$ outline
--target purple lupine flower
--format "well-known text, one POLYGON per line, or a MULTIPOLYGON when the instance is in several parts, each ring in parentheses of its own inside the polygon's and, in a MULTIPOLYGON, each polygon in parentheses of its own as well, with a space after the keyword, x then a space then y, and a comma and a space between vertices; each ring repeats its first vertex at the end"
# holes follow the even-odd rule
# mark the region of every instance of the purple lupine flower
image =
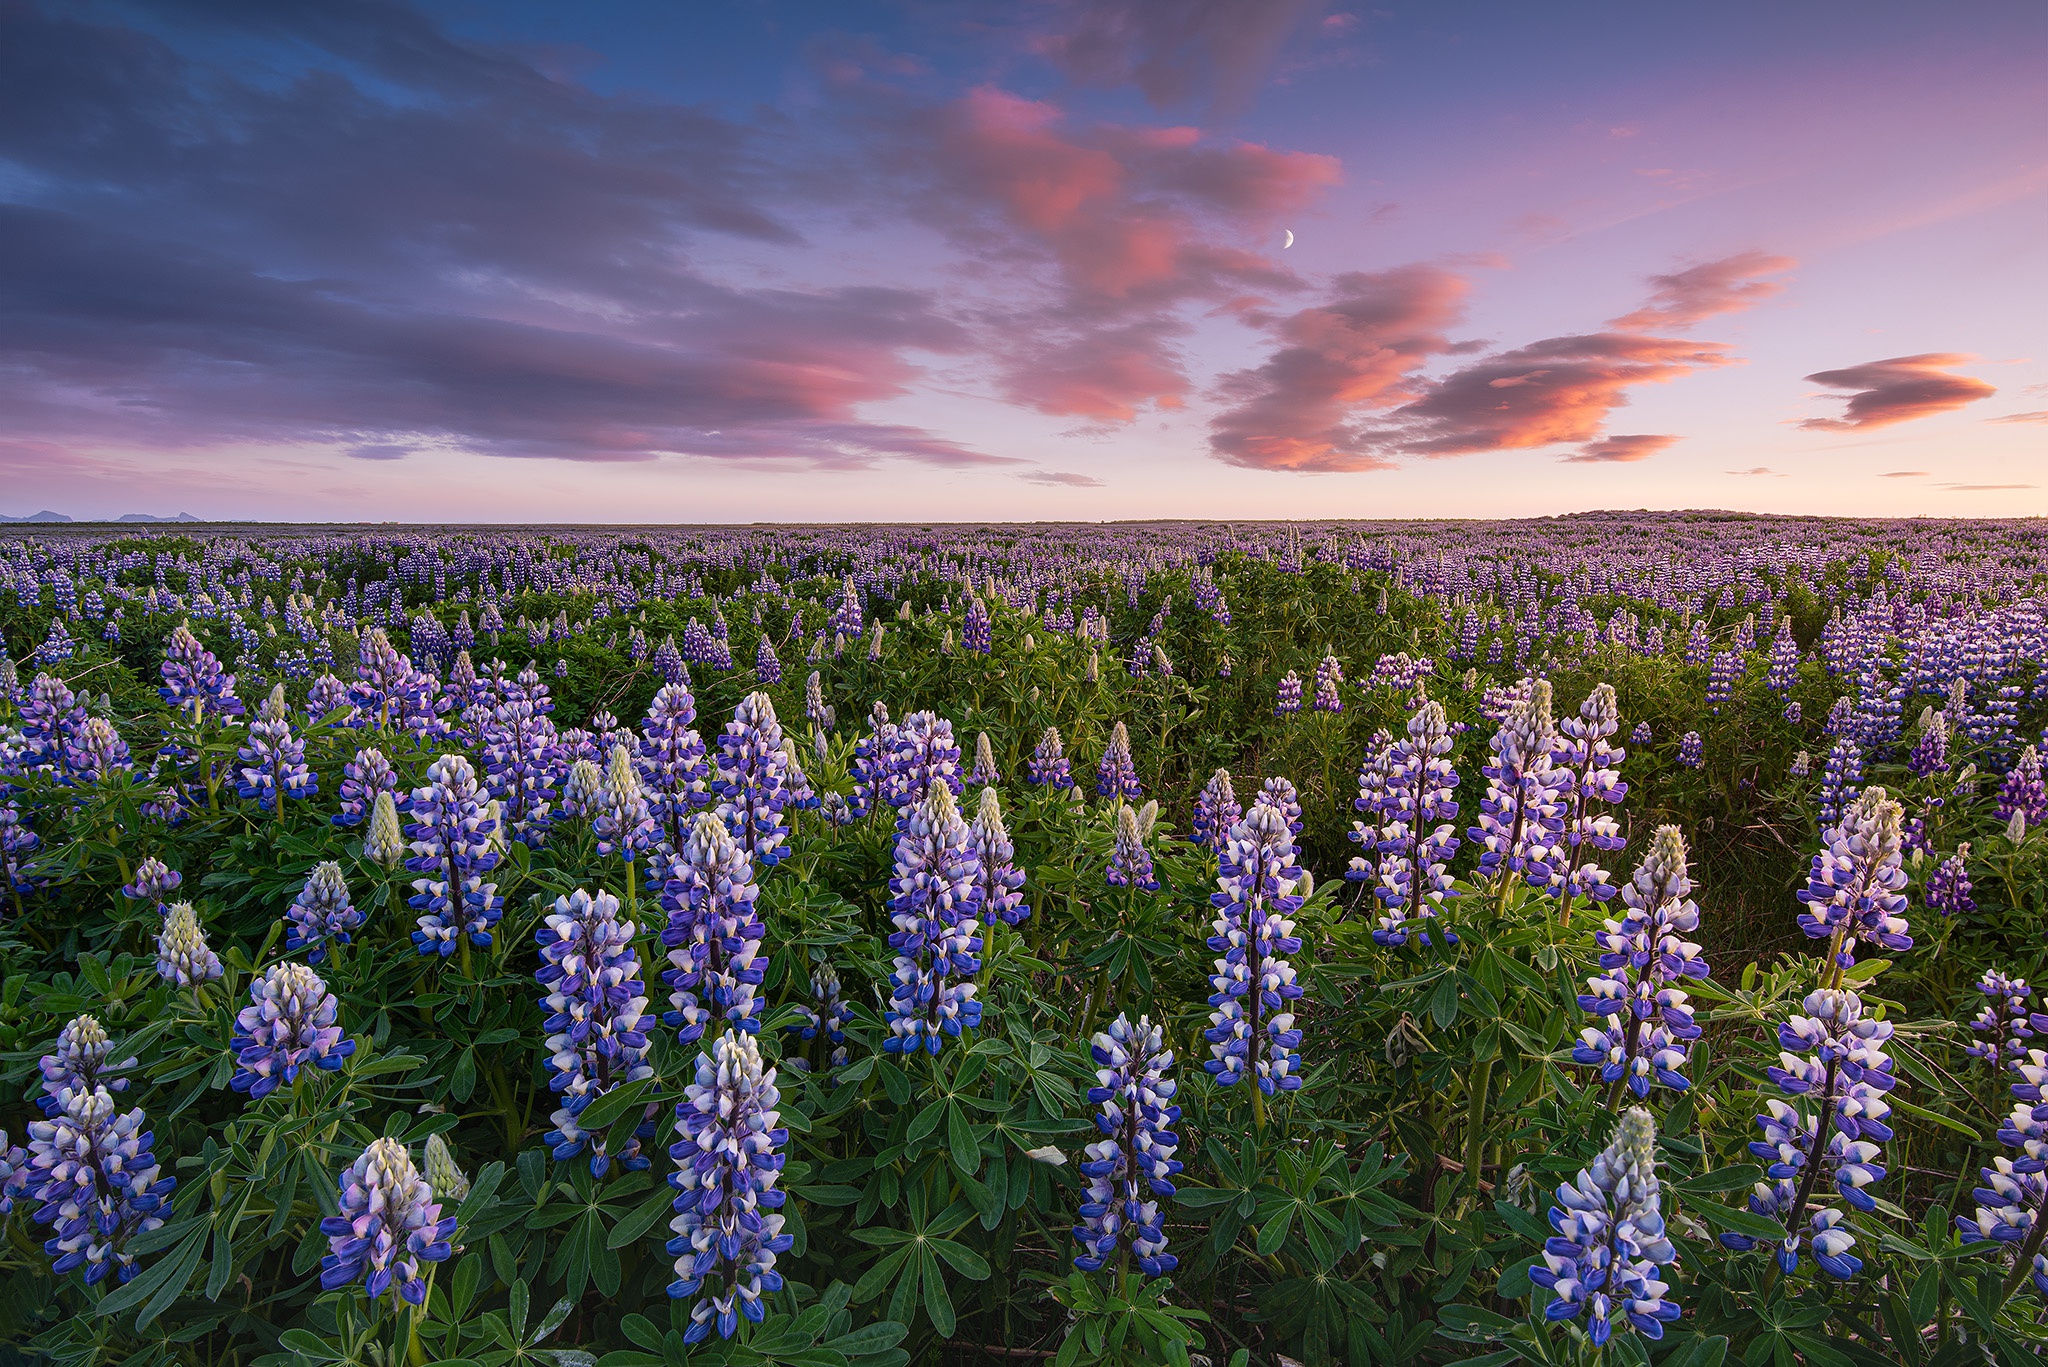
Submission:
MULTIPOLYGON (((1965 1245, 1989 1240, 2013 1245, 2023 1253, 2030 1245, 2036 1249, 2025 1272, 2038 1293, 2048 1298, 2048 1256, 2037 1250, 2036 1227, 2048 1212, 2048 1121, 2041 1118, 2039 1108, 2023 1104, 2015 1106, 1998 1136, 2002 1143, 2017 1151, 2018 1158, 1994 1157, 1991 1166, 1979 1169, 1984 1185, 1972 1191, 1977 1204, 1974 1217, 1956 1217, 1954 1222, 1965 1245)), ((2044 1057, 2036 1050, 2033 1058, 2044 1057)))
POLYGON ((1861 751, 1853 739, 1843 737, 1834 743, 1825 761, 1818 797, 1819 820, 1823 827, 1832 825, 1839 821, 1844 810, 1855 801, 1862 788, 1863 760, 1861 751))
POLYGON ((883 1043, 885 1052, 939 1054, 945 1038, 979 1026, 983 1009, 971 977, 979 971, 983 940, 979 932, 981 901, 980 871, 971 832, 959 813, 950 787, 934 782, 923 801, 906 811, 897 833, 890 905, 894 929, 887 941, 894 954, 886 1019, 891 1033, 883 1043))
POLYGON ((1142 1015, 1135 1024, 1123 1013, 1090 1042, 1097 1084, 1086 1095, 1102 1138, 1084 1147, 1078 1169, 1086 1184, 1073 1233, 1082 1251, 1073 1261, 1081 1271, 1100 1271, 1127 1244, 1143 1277, 1161 1276, 1178 1266, 1178 1258, 1166 1251, 1167 1239, 1159 1198, 1175 1195, 1173 1179, 1184 1167, 1174 1156, 1180 1142, 1172 1127, 1180 1120, 1181 1109, 1171 1103, 1179 1084, 1169 1076, 1175 1060, 1161 1028, 1142 1015))
POLYGON ((962 632, 962 644, 967 650, 984 655, 990 654, 992 649, 992 622, 986 606, 979 597, 973 597, 966 610, 962 632))
POLYGON ((1319 712, 1340 713, 1344 710, 1340 692, 1343 681, 1343 675, 1341 665, 1334 655, 1325 655, 1315 671, 1312 707, 1319 712))
POLYGON ((0 1219, 11 1214, 19 1202, 28 1196, 31 1171, 28 1151, 21 1146, 11 1143, 7 1131, 0 1129, 0 1219))
POLYGON ((242 700, 235 696, 235 676, 225 673, 218 659, 197 640, 187 623, 182 623, 170 633, 160 674, 164 682, 158 694, 194 726, 209 720, 242 715, 246 708, 242 700))
POLYGON ((961 750, 954 738, 951 722, 929 711, 911 713, 890 737, 886 760, 884 798, 897 810, 899 827, 936 786, 945 786, 956 799, 965 791, 960 769, 961 750))
POLYGON ((1973 885, 1968 872, 1969 842, 1962 842, 1953 855, 1940 862, 1928 877, 1925 898, 1928 908, 1945 917, 1966 915, 1976 909, 1972 895, 1973 885))
POLYGON ((1046 727, 1027 766, 1027 782, 1035 786, 1048 786, 1056 791, 1073 789, 1074 783, 1068 759, 1064 752, 1062 739, 1056 727, 1046 727))
POLYGON ((306 703, 306 714, 308 722, 317 724, 336 717, 344 725, 353 724, 355 710, 351 701, 349 686, 331 673, 321 673, 308 688, 306 703))
POLYGON ((1722 704, 1731 700, 1734 684, 1741 674, 1743 666, 1741 653, 1730 650, 1714 653, 1710 666, 1705 701, 1714 715, 1718 715, 1722 704))
POLYGON ((1795 726, 1801 725, 1803 721, 1803 707, 1797 700, 1787 702, 1783 710, 1783 719, 1789 724, 1795 726))
POLYGON ((1265 805, 1273 807, 1280 812, 1288 827, 1290 835, 1298 836, 1303 828, 1303 812, 1298 792, 1290 780, 1280 776, 1275 776, 1265 780, 1251 802, 1253 806, 1265 805))
POLYGON ((850 640, 859 638, 865 630, 862 597, 851 575, 844 577, 842 592, 828 623, 829 630, 850 640))
POLYGON ((965 782, 969 785, 983 787, 1001 785, 1002 777, 993 753, 992 743, 986 731, 977 734, 974 764, 965 782))
MULTIPOLYGON (((1134 887, 1146 892, 1156 892, 1160 886, 1154 875, 1153 860, 1145 844, 1146 828, 1149 824, 1137 809, 1125 805, 1118 808, 1112 854, 1105 871, 1105 881, 1111 887, 1134 887)), ((1148 804, 1149 813, 1156 816, 1156 804, 1148 804)))
POLYGON ((27 823, 14 800, 10 797, 0 801, 0 891, 17 899, 41 886, 42 879, 30 871, 29 859, 41 844, 41 838, 27 823))
MULTIPOLYGON (((805 716, 821 736, 832 731, 836 722, 835 710, 826 702, 820 671, 812 670, 806 682, 805 697, 805 716)), ((792 629, 792 636, 801 635, 801 613, 792 629)))
POLYGON ((1602 972, 1587 979, 1588 992, 1578 995, 1579 1008, 1601 1019, 1602 1025, 1584 1029, 1572 1056, 1577 1064, 1600 1067, 1602 1082, 1625 1084, 1640 1099, 1655 1084, 1682 1091, 1691 1085, 1683 1073, 1692 1040, 1700 1036, 1683 984, 1688 979, 1706 979, 1710 973, 1699 944, 1683 938, 1698 930, 1699 912, 1692 891, 1683 836, 1675 825, 1658 827, 1649 851, 1621 895, 1628 909, 1620 920, 1607 920, 1595 937, 1602 972))
POLYGON ((625 743, 613 744, 592 811, 592 827, 599 855, 616 855, 629 864, 658 843, 660 832, 654 822, 639 774, 625 743))
POLYGON ((1639 721, 1630 733, 1630 744, 1638 746, 1648 746, 1651 742, 1653 733, 1648 721, 1639 721))
POLYGON ((577 1119, 593 1100, 620 1085, 653 1076, 646 1025, 648 998, 633 943, 636 925, 618 920, 618 899, 608 892, 589 893, 580 888, 558 899, 537 934, 542 964, 535 976, 547 992, 543 998, 545 1046, 549 1053, 549 1088, 562 1098, 551 1118, 555 1128, 543 1138, 557 1161, 568 1161, 589 1148, 591 1176, 603 1179, 615 1157, 624 1171, 645 1170, 652 1162, 641 1154, 641 1142, 654 1136, 655 1106, 616 1156, 605 1151, 606 1135, 581 1130, 577 1119))
POLYGON ((394 768, 380 749, 371 747, 358 750, 352 759, 345 763, 338 791, 340 810, 331 820, 333 825, 345 828, 357 825, 367 818, 379 792, 398 793, 398 777, 394 768))
MULTIPOLYGON (((568 766, 561 791, 561 810, 564 815, 575 817, 589 817, 595 812, 603 782, 603 773, 593 761, 587 758, 578 758, 568 766)), ((566 740, 569 733, 563 733, 566 740)))
POLYGON ((1304 874, 1295 862, 1295 848, 1284 817, 1275 807, 1255 803, 1232 831, 1219 864, 1218 892, 1210 896, 1217 913, 1208 947, 1218 956, 1211 979, 1211 1025, 1204 1033, 1214 1056, 1203 1064, 1221 1086, 1231 1086, 1249 1075, 1264 1095, 1300 1089, 1298 1049, 1302 1039, 1290 1004, 1303 995, 1287 955, 1302 952, 1292 919, 1304 900, 1298 890, 1304 874))
POLYGON ((777 1188, 788 1131, 778 1125, 776 1071, 765 1067, 752 1035, 729 1031, 697 1058, 695 1077, 676 1109, 680 1136, 669 1152, 679 1169, 668 1179, 678 1192, 667 1251, 675 1257, 676 1279, 666 1288, 674 1300, 696 1296, 715 1275, 719 1289, 701 1296, 692 1308, 686 1343, 702 1342, 715 1328, 722 1338, 732 1338, 742 1318, 756 1324, 765 1318, 764 1294, 782 1289, 783 1277, 774 1270, 777 1255, 793 1246, 793 1236, 782 1233, 784 1193, 777 1188))
POLYGON ((353 906, 340 865, 332 861, 317 864, 285 914, 287 925, 285 952, 294 953, 306 948, 308 963, 318 966, 326 961, 329 943, 344 945, 351 943, 353 933, 364 924, 364 914, 353 906))
POLYGON ((1679 1319, 1680 1307, 1668 1298, 1670 1288, 1659 1273, 1678 1259, 1661 1214, 1661 1191, 1655 1168, 1656 1124, 1648 1110, 1633 1106, 1623 1113, 1610 1144, 1576 1180, 1561 1184, 1548 1218, 1555 1234, 1545 1242, 1542 1265, 1530 1267, 1530 1281, 1554 1293, 1544 1315, 1550 1322, 1588 1317, 1588 1333, 1596 1349, 1607 1342, 1618 1323, 1654 1341, 1663 1338, 1664 1325, 1679 1319))
POLYGON ((970 840, 978 865, 977 879, 981 895, 981 915, 985 924, 993 925, 999 920, 1014 927, 1029 918, 1032 909, 1023 902, 1024 871, 1016 867, 1014 846, 1004 826, 998 795, 993 786, 982 790, 976 816, 970 827, 970 840))
POLYGON ((754 668, 757 680, 765 686, 772 686, 780 683, 783 677, 783 666, 767 634, 762 632, 757 645, 754 668))
POLYGON ((117 773, 131 772, 134 767, 128 745, 119 735, 112 722, 105 717, 91 716, 74 729, 64 743, 64 758, 70 782, 90 786, 117 773))
POLYGON ((1810 938, 1830 940, 1830 956, 1842 969, 1851 965, 1858 940, 1869 940, 1890 951, 1904 951, 1913 947, 1905 917, 1907 875, 1902 858, 1903 810, 1880 785, 1866 789, 1823 837, 1824 848, 1813 857, 1807 887, 1796 895, 1808 908, 1797 917, 1800 927, 1810 938))
POLYGON ((305 761, 305 740, 293 736, 282 683, 276 686, 260 710, 259 717, 248 725, 247 738, 237 754, 241 762, 237 792, 244 799, 256 799, 260 810, 267 812, 279 810, 281 801, 310 800, 318 791, 318 777, 305 761))
POLYGON ((1971 1022, 1970 1029, 1980 1037, 1966 1046, 1965 1053, 1984 1062, 1997 1074, 2017 1066, 2028 1050, 2024 1041, 2035 1036, 2033 1021, 2038 1018, 2029 1010, 2031 990, 2027 982, 1994 970, 1984 973, 1976 988, 1990 1000, 1971 1022))
POLYGON ((78 731, 87 724, 88 717, 77 697, 60 678, 40 672, 32 682, 27 695, 19 704, 22 750, 13 766, 17 772, 59 773, 68 766, 68 752, 78 731))
POLYGON ((1227 769, 1217 768, 1205 784, 1195 802, 1189 839, 1219 857, 1232 827, 1242 818, 1243 810, 1236 798, 1230 773, 1227 769))
POLYGON ((1564 898, 1585 897, 1599 903, 1610 899, 1614 890, 1606 870, 1591 862, 1593 851, 1620 851, 1628 843, 1612 813, 1602 808, 1620 804, 1629 789, 1618 773, 1627 753, 1607 740, 1619 730, 1618 704, 1611 685, 1597 684, 1582 704, 1578 716, 1562 720, 1553 750, 1553 763, 1570 773, 1562 844, 1568 854, 1563 868, 1554 870, 1553 894, 1564 898))
POLYGON ((678 1028, 678 1040, 686 1046, 701 1040, 710 1021, 722 1020, 742 1032, 759 1031, 761 1003, 757 991, 765 976, 766 962, 760 947, 766 931, 754 907, 759 894, 749 853, 736 843, 716 813, 698 813, 679 853, 667 863, 668 876, 660 897, 669 919, 661 937, 671 967, 663 972, 663 981, 671 988, 671 1010, 663 1014, 664 1024, 678 1028))
POLYGON ((784 844, 790 833, 781 816, 792 801, 793 766, 773 704, 765 692, 748 693, 718 739, 716 774, 710 785, 719 798, 718 812, 737 842, 763 873, 780 863, 789 853, 784 844))
POLYGON ((1796 753, 1788 768, 1789 776, 1795 778, 1805 778, 1810 774, 1811 766, 1811 759, 1809 753, 1802 749, 1796 753))
POLYGON ((1482 848, 1478 872, 1482 878, 1495 879, 1518 873, 1533 886, 1544 887, 1552 880, 1551 865, 1565 858, 1557 842, 1563 826, 1564 792, 1574 779, 1570 771, 1559 770, 1552 759, 1555 734, 1551 713, 1551 686, 1546 679, 1525 680, 1527 690, 1506 715, 1489 745, 1494 757, 1482 770, 1489 783, 1476 823, 1466 834, 1482 848))
POLYGON ((238 1067, 230 1080, 231 1089, 248 1093, 252 1101, 262 1099, 280 1086, 294 1083, 302 1067, 309 1065, 336 1072, 357 1047, 337 1023, 338 1001, 322 979, 304 964, 279 962, 251 984, 251 1005, 240 1011, 229 1047, 238 1067))
POLYGON ((417 819, 405 827, 413 855, 404 866, 423 876, 415 880, 409 905, 422 912, 412 938, 419 954, 447 956, 456 951, 459 935, 478 947, 488 947, 503 907, 494 884, 483 880, 502 857, 492 848, 497 822, 488 815, 485 798, 469 760, 461 755, 443 755, 428 767, 428 784, 413 791, 409 813, 417 819))
POLYGON ((1751 1153, 1766 1161, 1766 1181, 1757 1184, 1748 1201, 1751 1212, 1781 1221, 1792 1233, 1783 1243, 1732 1233, 1720 1234, 1722 1245, 1744 1251, 1761 1245, 1773 1251, 1783 1273, 1796 1271, 1803 1243, 1809 1243, 1816 1262, 1827 1275, 1846 1281, 1860 1270, 1863 1262, 1848 1251, 1856 1243, 1845 1213, 1828 1199, 1810 1217, 1806 1214, 1823 1178, 1830 1179, 1835 1193, 1853 1209, 1868 1212, 1876 1204, 1865 1188, 1887 1175, 1875 1161, 1893 1131, 1883 1123, 1890 1110, 1885 1094, 1894 1086, 1893 1062, 1882 1050, 1894 1030, 1890 1023, 1864 1017, 1860 997, 1845 989, 1820 989, 1806 996, 1802 1010, 1779 1029, 1781 1065, 1768 1069, 1771 1079, 1787 1097, 1806 1098, 1811 1110, 1771 1097, 1756 1122, 1764 1137, 1750 1144, 1751 1153))
POLYGON ((500 699, 481 731, 481 756, 490 793, 502 804, 502 815, 511 837, 532 848, 543 841, 552 818, 551 808, 564 767, 559 735, 548 714, 554 707, 547 687, 530 662, 509 684, 502 686, 500 699))
POLYGON ((161 978, 180 987, 192 987, 221 978, 225 972, 223 964, 208 944, 195 909, 190 903, 180 902, 167 906, 157 939, 157 968, 161 978))
POLYGON ((1948 753, 1950 736, 1948 722, 1944 713, 1930 711, 1909 756, 1908 767, 1913 774, 1923 778, 1948 770, 1950 762, 1948 753))
POLYGON ((1303 683, 1296 671, 1290 670, 1283 677, 1278 686, 1274 712, 1276 717, 1287 717, 1299 713, 1303 691, 1303 683))
POLYGON ((164 1175, 151 1149, 153 1137, 140 1107, 121 1114, 106 1087, 87 1086, 63 1089, 49 1118, 30 1123, 26 1194, 40 1203, 32 1218, 51 1227, 43 1251, 53 1259, 52 1273, 61 1276, 82 1268, 88 1286, 112 1276, 117 1284, 129 1281, 137 1272, 136 1256, 127 1249, 134 1237, 162 1226, 171 1215, 170 1197, 177 1179, 164 1175))
POLYGON ((368 1299, 375 1301, 391 1290, 395 1304, 423 1305, 428 1290, 420 1273, 419 1262, 442 1262, 451 1256, 456 1217, 443 1218, 431 1184, 419 1173, 405 1144, 389 1136, 375 1139, 339 1179, 339 1214, 322 1219, 319 1231, 330 1238, 330 1252, 321 1259, 320 1285, 331 1292, 361 1279, 368 1299))
POLYGON ((2008 773, 2001 787, 1995 812, 1999 820, 2009 822, 2015 814, 2022 816, 2027 826, 2038 826, 2048 821, 2048 781, 2044 781, 2042 760, 2037 746, 2029 745, 2022 750, 2013 768, 2008 773))
POLYGON ((1098 766, 1095 790, 1097 795, 1125 802, 1137 802, 1143 795, 1132 754, 1127 728, 1121 720, 1115 724, 1098 766))
MULTIPOLYGON (((1449 756, 1452 746, 1446 714, 1440 703, 1424 698, 1409 717, 1405 738, 1386 747, 1377 774, 1375 804, 1379 820, 1375 847, 1379 852, 1374 891, 1386 909, 1372 938, 1386 947, 1402 947, 1418 929, 1424 944, 1430 943, 1430 933, 1421 924, 1438 918, 1447 898, 1459 895, 1447 867, 1460 845, 1454 824, 1460 808, 1454 797, 1460 779, 1449 756)), ((1446 939, 1455 945, 1456 933, 1446 930, 1446 939)), ((1368 781, 1361 771, 1361 798, 1368 781)))
POLYGON ((1699 732, 1688 730, 1682 737, 1675 757, 1677 763, 1684 767, 1695 769, 1702 767, 1704 759, 1704 742, 1699 732))
POLYGON ((1379 825, 1385 800, 1393 743, 1390 733, 1381 727, 1369 740, 1357 773, 1357 797, 1352 804, 1354 810, 1366 816, 1368 820, 1354 820, 1346 838, 1361 847, 1361 853, 1351 858, 1344 876, 1347 881, 1372 883, 1378 879, 1377 854, 1381 835, 1379 825))
POLYGON ((39 1060, 42 1090, 35 1102, 46 1116, 56 1116, 63 1108, 63 1096, 67 1091, 85 1093, 100 1089, 118 1093, 129 1088, 128 1074, 139 1061, 133 1057, 117 1062, 111 1061, 113 1043, 96 1017, 82 1014, 68 1022, 60 1031, 49 1054, 39 1060))
POLYGON ((180 873, 171 869, 160 859, 153 855, 146 857, 138 864, 132 881, 121 889, 123 895, 133 900, 159 905, 163 903, 167 894, 181 885, 182 877, 180 873))
POLYGON ((857 819, 888 802, 889 758, 894 748, 899 728, 891 722, 886 707, 877 700, 870 709, 868 733, 856 742, 851 767, 854 788, 849 804, 857 819))
MULTIPOLYGON (((795 1003, 802 1022, 785 1028, 805 1045, 823 1037, 826 1052, 825 1067, 831 1071, 846 1066, 850 1059, 844 1027, 852 1020, 851 1009, 843 999, 838 974, 828 962, 813 970, 810 980, 811 996, 809 1003, 795 1003)), ((813 1071, 813 1061, 801 1054, 792 1055, 785 1051, 785 1064, 797 1072, 813 1071)))
POLYGON ((686 687, 670 684, 658 690, 650 704, 639 744, 639 767, 652 817, 660 833, 662 844, 672 851, 681 849, 695 813, 710 805, 714 799, 710 787, 710 768, 702 740, 691 724, 697 716, 693 698, 686 687))

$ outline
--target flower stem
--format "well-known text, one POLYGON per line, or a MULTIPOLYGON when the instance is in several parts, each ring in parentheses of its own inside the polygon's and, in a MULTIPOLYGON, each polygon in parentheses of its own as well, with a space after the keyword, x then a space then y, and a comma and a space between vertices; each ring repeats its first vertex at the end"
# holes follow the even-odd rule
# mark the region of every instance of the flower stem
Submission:
POLYGON ((1488 1095, 1494 1062, 1490 1057, 1479 1062, 1471 1079, 1464 1152, 1465 1174, 1469 1191, 1477 1199, 1486 1135, 1485 1127, 1488 1095))

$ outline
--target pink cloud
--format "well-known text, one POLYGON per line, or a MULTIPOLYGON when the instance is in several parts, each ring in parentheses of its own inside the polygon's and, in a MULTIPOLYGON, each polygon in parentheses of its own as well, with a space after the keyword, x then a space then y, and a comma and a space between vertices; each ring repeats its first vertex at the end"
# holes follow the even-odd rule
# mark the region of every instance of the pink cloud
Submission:
POLYGON ((1015 356, 1004 378, 1004 393, 1010 401, 1053 415, 1078 416, 1104 422, 1129 422, 1147 402, 1162 408, 1180 407, 1188 382, 1157 326, 1141 323, 1126 327, 1103 329, 1015 356))
POLYGON ((1797 424, 1807 430, 1840 431, 1876 428, 1950 411, 1997 392, 1994 386, 1975 378, 1948 373, 1948 368, 1968 363, 1976 358, 1961 353, 1922 353, 1807 375, 1805 379, 1832 389, 1851 390, 1842 418, 1812 418, 1797 424))
POLYGON ((2023 412, 2007 415, 1987 420, 1994 423, 2007 424, 2034 423, 2048 423, 2048 409, 2039 411, 2023 412))
POLYGON ((1462 315, 1467 280, 1440 267, 1416 264, 1374 274, 1356 273, 1337 277, 1330 302, 1267 321, 1281 345, 1262 366, 1223 377, 1217 389, 1233 405, 1211 422, 1211 451, 1232 464, 1269 469, 1312 470, 1360 470, 1386 467, 1390 462, 1345 425, 1357 409, 1387 408, 1418 396, 1423 386, 1417 371, 1429 356, 1450 350, 1446 332, 1462 315))
POLYGON ((1781 274, 1797 265, 1793 258, 1752 250, 1651 278, 1652 299, 1641 308, 1612 320, 1609 326, 1624 331, 1683 329, 1711 317, 1746 309, 1781 292, 1783 284, 1760 277, 1781 274))
POLYGON ((1681 439, 1675 435, 1617 435, 1599 439, 1581 447, 1577 453, 1563 458, 1570 463, 1630 463, 1644 460, 1668 448, 1681 439))

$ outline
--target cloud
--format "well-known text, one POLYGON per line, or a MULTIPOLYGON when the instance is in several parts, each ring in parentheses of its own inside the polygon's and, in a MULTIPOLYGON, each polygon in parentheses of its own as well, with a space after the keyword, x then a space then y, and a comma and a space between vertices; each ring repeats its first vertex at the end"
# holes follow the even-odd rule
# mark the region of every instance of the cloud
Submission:
POLYGON ((2048 423, 2048 410, 2016 413, 1986 420, 1994 423, 2007 424, 2030 423, 2048 423))
POLYGON ((1592 442, 1581 448, 1577 453, 1563 458, 1569 463, 1629 463, 1643 460, 1675 444, 1680 438, 1674 435, 1618 435, 1603 438, 1592 442))
POLYGON ((1229 463, 1256 468, 1325 471, 1383 468, 1391 463, 1346 424, 1359 409, 1385 409, 1419 396, 1425 388, 1418 371, 1429 357, 1452 349, 1445 332, 1462 317, 1467 280, 1440 267, 1417 264, 1377 273, 1347 273, 1334 280, 1330 301, 1280 318, 1260 316, 1280 345, 1263 365, 1224 376, 1216 388, 1230 406, 1211 421, 1211 452, 1229 463))
POLYGON ((1726 346, 1616 332, 1546 339, 1496 355, 1451 373, 1418 399, 1392 412, 1391 425, 1372 434, 1382 450, 1438 457, 1596 441, 1608 414, 1627 403, 1626 390, 1634 385, 1673 380, 1702 369, 1730 364, 1726 346))
POLYGON ((1018 474, 1020 479, 1047 486, 1084 487, 1103 487, 1104 481, 1088 475, 1071 472, 1040 470, 1034 470, 1018 474))
POLYGON ((1883 472, 1880 477, 1889 478, 1900 478, 1923 477, 1931 473, 1927 471, 1906 470, 1902 471, 1883 472))
POLYGON ((1730 476, 1748 477, 1785 477, 1783 473, 1766 467, 1759 466, 1744 470, 1733 470, 1724 472, 1730 476))
POLYGON ((1793 258, 1751 250, 1651 278, 1652 299, 1641 308, 1612 320, 1608 326, 1625 331, 1681 330, 1712 317, 1748 308, 1782 291, 1783 284, 1759 277, 1781 274, 1797 265, 1793 258))
POLYGON ((394 461, 401 460, 413 453, 411 448, 401 445, 380 445, 372 444, 356 446, 345 450, 341 453, 349 458, 372 461, 394 461))
POLYGON ((1032 45, 1078 83, 1111 87, 1134 83, 1156 108, 1204 100, 1223 110, 1243 109, 1267 74, 1289 36, 1321 7, 1317 0, 1063 0, 1051 6, 1050 23, 1032 45))
POLYGON ((1975 357, 1958 353, 1921 353, 1811 374, 1805 379, 1832 389, 1851 390, 1842 418, 1812 418, 1797 424, 1807 430, 1837 431, 1876 428, 1950 411, 1997 392, 1994 386, 1975 378, 1947 373, 1947 368, 1971 362, 1975 357))
POLYGON ((1963 492, 2033 489, 2039 486, 2029 483, 2007 483, 1985 484, 1959 483, 1943 483, 1936 486, 1945 490, 1963 492))

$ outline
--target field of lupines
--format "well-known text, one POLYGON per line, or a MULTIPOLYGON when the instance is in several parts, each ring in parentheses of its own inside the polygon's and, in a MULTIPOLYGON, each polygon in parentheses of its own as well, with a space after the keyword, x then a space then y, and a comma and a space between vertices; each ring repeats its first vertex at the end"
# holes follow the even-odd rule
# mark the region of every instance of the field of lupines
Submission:
POLYGON ((2011 1364, 2048 1351, 2048 1006, 2027 983, 2044 970, 2048 530, 2037 523, 1865 523, 1645 513, 1509 523, 540 531, 64 530, 0 542, 0 1361, 311 1365, 1088 1363, 2011 1364))

